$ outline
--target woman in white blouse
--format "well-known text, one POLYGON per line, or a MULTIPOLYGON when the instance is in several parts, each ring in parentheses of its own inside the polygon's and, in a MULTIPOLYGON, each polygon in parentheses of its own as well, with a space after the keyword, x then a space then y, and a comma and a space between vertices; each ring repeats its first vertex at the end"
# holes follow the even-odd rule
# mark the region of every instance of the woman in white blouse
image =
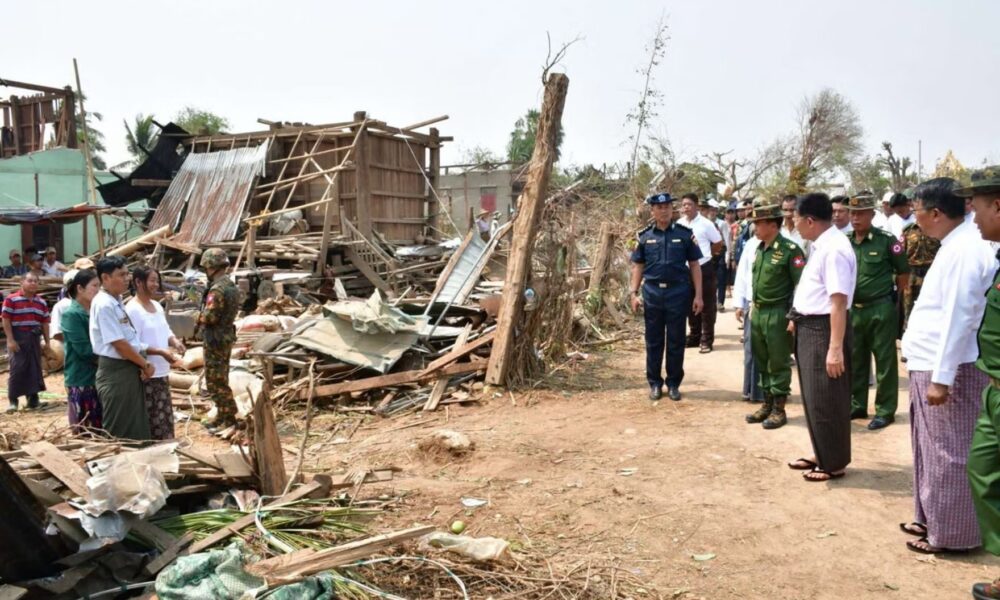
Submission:
MULTIPOLYGON (((170 348, 181 354, 185 352, 185 345, 172 332, 166 320, 164 310, 157 300, 162 297, 160 276, 157 270, 141 265, 133 270, 132 277, 134 296, 127 304, 126 311, 134 326, 142 342, 156 348, 170 348)), ((150 429, 153 439, 174 439, 174 431, 172 403, 168 379, 171 365, 161 356, 149 356, 149 361, 154 367, 153 375, 145 382, 145 402, 149 420, 150 429)))

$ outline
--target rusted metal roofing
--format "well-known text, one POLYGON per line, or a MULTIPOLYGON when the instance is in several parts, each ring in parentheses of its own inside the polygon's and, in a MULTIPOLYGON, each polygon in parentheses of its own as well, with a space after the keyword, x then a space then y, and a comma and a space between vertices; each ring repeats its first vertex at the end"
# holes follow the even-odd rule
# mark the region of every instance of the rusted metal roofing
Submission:
POLYGON ((189 154, 167 190, 150 224, 151 229, 168 226, 178 232, 172 239, 181 243, 200 244, 234 239, 256 177, 264 175, 268 147, 267 141, 258 147, 189 154))

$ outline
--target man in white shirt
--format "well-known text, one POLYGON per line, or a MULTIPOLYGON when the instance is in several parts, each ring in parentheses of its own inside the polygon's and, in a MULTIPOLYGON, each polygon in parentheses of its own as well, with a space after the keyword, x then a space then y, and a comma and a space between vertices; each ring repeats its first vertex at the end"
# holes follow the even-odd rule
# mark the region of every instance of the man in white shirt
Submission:
POLYGON ((949 178, 936 178, 920 184, 915 191, 917 225, 929 236, 942 243, 924 279, 919 296, 914 304, 902 342, 902 350, 909 372, 914 471, 915 520, 903 526, 908 532, 921 537, 906 543, 910 549, 924 553, 976 548, 981 542, 966 467, 976 421, 979 415, 981 394, 990 381, 974 364, 978 355, 976 332, 985 308, 985 293, 991 286, 998 264, 989 243, 982 239, 975 224, 965 222, 965 201, 954 193, 958 183, 949 178))
POLYGON ((832 223, 841 233, 848 234, 852 232, 853 228, 850 222, 850 216, 848 208, 849 197, 842 195, 838 195, 830 199, 832 207, 832 223))
POLYGON ((893 214, 888 217, 888 231, 893 234, 896 238, 902 240, 903 235, 903 231, 907 225, 915 222, 915 216, 912 210, 911 202, 902 194, 895 194, 890 202, 890 208, 893 214))
POLYGON ((795 227, 794 219, 794 215, 797 197, 790 194, 784 196, 781 203, 781 208, 783 220, 780 230, 780 234, 787 239, 796 243, 808 257, 809 242, 803 239, 801 235, 795 227))
POLYGON ((682 196, 681 209, 683 216, 678 222, 682 225, 691 229, 703 256, 699 261, 701 269, 703 310, 699 313, 691 312, 688 319, 690 331, 686 343, 687 347, 700 347, 700 353, 711 353, 714 343, 714 332, 717 309, 717 280, 713 258, 720 254, 723 243, 721 234, 715 224, 700 214, 698 196, 692 192, 682 196))
POLYGON ((890 201, 894 194, 892 191, 888 191, 883 196, 880 203, 880 207, 876 208, 871 227, 888 231, 888 218, 891 214, 889 206, 890 206, 890 201))
MULTIPOLYGON (((63 337, 61 329, 61 318, 62 314, 72 303, 72 299, 67 295, 58 301, 53 307, 50 314, 50 337, 55 340, 62 342, 63 337)), ((63 275, 63 293, 66 293, 70 285, 78 271, 77 269, 72 269, 63 275)))
POLYGON ((851 391, 851 340, 847 309, 853 299, 856 280, 856 256, 847 237, 832 224, 833 207, 828 195, 821 193, 811 193, 798 198, 796 210, 796 225, 804 239, 813 241, 812 250, 795 291, 789 329, 795 333, 795 347, 801 390, 807 425, 815 454, 811 459, 802 458, 788 464, 790 468, 809 471, 803 475, 807 481, 826 481, 842 477, 851 459, 850 426, 851 391))
POLYGON ((56 259, 57 253, 56 248, 52 246, 47 247, 44 255, 44 259, 42 263, 42 268, 47 276, 58 277, 62 277, 64 273, 68 271, 68 267, 56 259))

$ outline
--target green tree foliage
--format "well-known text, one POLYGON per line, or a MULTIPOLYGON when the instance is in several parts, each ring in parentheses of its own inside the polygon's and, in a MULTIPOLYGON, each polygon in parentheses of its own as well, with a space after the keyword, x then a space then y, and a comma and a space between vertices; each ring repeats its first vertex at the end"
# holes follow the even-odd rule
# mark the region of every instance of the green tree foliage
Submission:
POLYGON ((153 114, 146 115, 139 113, 135 117, 131 127, 127 120, 123 120, 126 130, 126 137, 127 147, 134 160, 141 162, 146 158, 146 151, 151 150, 157 141, 159 133, 158 128, 153 121, 155 120, 153 114))
POLYGON ((872 191, 878 198, 891 188, 891 181, 887 176, 879 157, 865 156, 858 160, 848 168, 852 191, 857 192, 864 190, 872 191))
MULTIPOLYGON (((538 110, 530 109, 524 116, 516 121, 507 146, 507 160, 517 164, 523 164, 530 160, 534 149, 540 115, 538 110)), ((556 162, 560 157, 560 151, 563 140, 563 130, 561 122, 556 137, 556 162)))
POLYGON ((104 142, 105 137, 103 133, 95 127, 95 121, 99 122, 103 121, 103 115, 98 112, 88 112, 86 120, 87 130, 89 137, 85 135, 83 126, 84 122, 82 113, 78 111, 76 115, 77 131, 77 137, 78 141, 81 145, 85 143, 89 146, 92 162, 95 169, 99 170, 103 170, 107 169, 107 165, 102 155, 106 150, 104 142))
POLYGON ((691 192, 698 194, 700 198, 717 194, 717 185, 725 181, 723 175, 718 171, 712 168, 696 162, 685 162, 678 165, 678 176, 675 190, 683 194, 691 192))
POLYGON ((505 161, 503 158, 492 150, 483 146, 477 146, 463 151, 461 162, 465 164, 478 165, 495 165, 505 161))
POLYGON ((175 123, 183 128, 190 133, 197 135, 212 135, 224 132, 231 127, 229 120, 223 117, 210 112, 191 106, 185 106, 178 114, 175 119, 175 123))

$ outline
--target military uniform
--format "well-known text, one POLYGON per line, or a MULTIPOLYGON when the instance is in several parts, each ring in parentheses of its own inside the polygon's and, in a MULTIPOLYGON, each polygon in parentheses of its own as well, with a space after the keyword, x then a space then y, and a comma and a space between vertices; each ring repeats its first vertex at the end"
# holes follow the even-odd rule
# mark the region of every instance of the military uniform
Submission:
MULTIPOLYGON (((237 287, 223 270, 210 284, 203 297, 202 310, 199 320, 204 341, 205 379, 208 394, 217 407, 218 415, 215 424, 222 426, 236 424, 236 407, 229 381, 229 361, 236 334, 234 323, 239 307, 239 293, 237 287)), ((220 249, 210 249, 204 253, 201 263, 204 268, 223 268, 229 264, 228 258, 220 249)))
MULTIPOLYGON (((877 429, 893 422, 898 402, 898 369, 896 343, 899 323, 893 292, 896 275, 909 274, 910 268, 902 243, 889 232, 872 227, 859 242, 853 232, 848 235, 856 257, 857 277, 850 317, 853 336, 851 385, 852 395, 851 418, 867 417, 869 379, 872 354, 875 360, 876 370, 875 418, 869 425, 869 429, 877 429)), ((861 196, 849 199, 848 208, 852 211, 875 210, 875 197, 861 196)))
POLYGON ((911 273, 907 287, 903 292, 904 320, 903 330, 915 303, 919 295, 923 280, 940 247, 940 241, 925 235, 916 223, 912 223, 903 230, 903 243, 907 261, 911 273))
MULTIPOLYGON (((654 222, 638 233, 635 248, 631 256, 632 262, 642 264, 643 280, 641 291, 644 305, 647 380, 651 388, 659 390, 665 383, 670 391, 675 393, 684 377, 685 326, 694 292, 690 276, 689 263, 703 257, 691 229, 674 222, 664 230, 659 229, 654 222), (666 350, 666 379, 663 376, 664 350, 666 350)), ((646 199, 650 205, 671 201, 669 194, 658 194, 646 199)))
MULTIPOLYGON (((791 390, 791 370, 792 336, 788 329, 788 314, 794 291, 806 262, 804 254, 800 246, 779 234, 769 243, 761 243, 757 248, 752 269, 753 295, 751 326, 751 345, 755 363, 760 376, 764 399, 763 406, 745 419, 750 423, 763 423, 763 427, 769 429, 779 428, 786 423, 785 405, 791 390)), ((752 221, 782 218, 781 205, 762 202, 753 208, 752 221)))
MULTIPOLYGON (((1000 555, 1000 269, 986 295, 986 303, 982 320, 978 332, 979 356, 975 366, 989 376, 990 384, 983 391, 982 407, 974 432, 967 467, 972 495, 984 549, 995 555, 1000 555)), ((1000 166, 994 166, 972 173, 972 184, 955 192, 961 196, 1000 194, 1000 166)), ((1000 598, 1000 579, 990 584, 984 583, 976 584, 972 591, 975 598, 1000 598)))

